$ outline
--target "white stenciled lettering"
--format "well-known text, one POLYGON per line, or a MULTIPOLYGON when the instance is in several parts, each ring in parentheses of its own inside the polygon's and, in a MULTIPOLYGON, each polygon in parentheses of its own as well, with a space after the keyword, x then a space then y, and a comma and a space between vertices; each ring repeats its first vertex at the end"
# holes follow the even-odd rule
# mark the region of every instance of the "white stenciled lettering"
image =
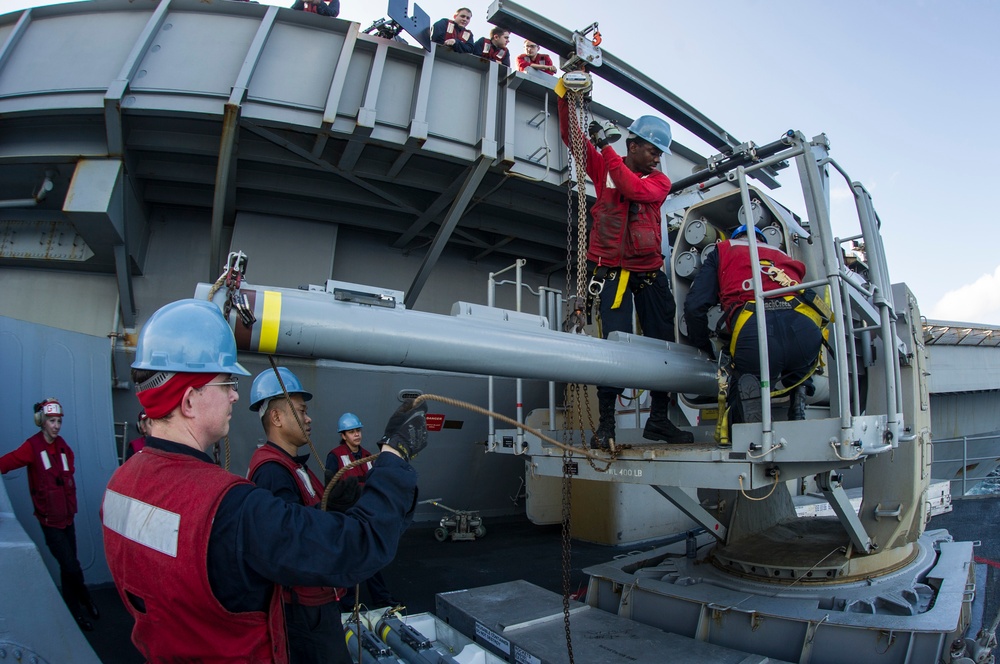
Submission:
POLYGON ((505 653, 510 653, 510 642, 506 639, 479 622, 475 623, 475 634, 477 638, 490 644, 505 653))
POLYGON ((642 477, 642 469, 624 468, 619 468, 617 469, 611 469, 609 472, 612 474, 623 477, 642 477))

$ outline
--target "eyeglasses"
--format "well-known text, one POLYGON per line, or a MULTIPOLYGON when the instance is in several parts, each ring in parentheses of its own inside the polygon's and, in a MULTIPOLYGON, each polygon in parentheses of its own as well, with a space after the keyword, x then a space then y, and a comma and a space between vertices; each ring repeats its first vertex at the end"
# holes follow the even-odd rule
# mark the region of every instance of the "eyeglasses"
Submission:
POLYGON ((232 391, 238 392, 238 388, 239 384, 238 378, 233 377, 231 381, 219 382, 210 382, 201 387, 216 386, 229 386, 232 391))

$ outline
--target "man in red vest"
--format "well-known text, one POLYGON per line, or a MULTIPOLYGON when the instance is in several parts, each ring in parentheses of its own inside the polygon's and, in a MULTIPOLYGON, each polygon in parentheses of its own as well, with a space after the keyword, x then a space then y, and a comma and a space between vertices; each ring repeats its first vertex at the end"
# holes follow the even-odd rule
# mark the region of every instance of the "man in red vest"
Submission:
MULTIPOLYGON (((719 243, 700 268, 684 304, 689 341, 714 356, 706 314, 713 305, 720 302, 730 336, 728 351, 733 359, 735 374, 729 398, 733 422, 760 422, 762 417, 761 396, 761 372, 756 314, 759 304, 754 301, 753 274, 746 224, 732 232, 732 238, 719 243)), ((792 388, 788 420, 804 420, 808 386, 803 380, 811 373, 822 343, 821 319, 817 312, 796 293, 766 299, 764 306, 767 334, 769 373, 768 385, 776 386, 779 381, 792 388)), ((803 282, 806 266, 776 247, 769 246, 762 231, 754 227, 761 272, 761 286, 764 293, 803 282)))
POLYGON ((553 76, 557 70, 553 64, 549 55, 540 53, 538 45, 531 41, 525 40, 524 45, 525 53, 518 55, 516 61, 518 71, 523 72, 529 69, 533 69, 553 76))
POLYGON ((408 461, 427 445, 425 407, 404 403, 388 422, 379 456, 368 479, 369 490, 348 513, 325 512, 286 501, 213 464, 207 451, 228 434, 233 405, 239 400, 238 377, 250 375, 237 361, 235 336, 218 308, 206 301, 190 299, 166 304, 147 320, 139 336, 132 376, 140 402, 148 413, 150 434, 143 451, 116 470, 108 484, 102 507, 105 553, 119 595, 135 622, 131 639, 146 659, 155 662, 288 662, 281 587, 346 587, 384 567, 394 557, 400 537, 411 520, 416 501, 416 473, 408 461))
POLYGON ((509 68, 510 66, 510 55, 508 46, 510 32, 504 28, 494 27, 491 31, 489 39, 481 38, 474 43, 473 54, 478 56, 487 61, 495 61, 509 68))
POLYGON ((59 434, 63 423, 64 412, 60 403, 54 398, 48 398, 34 406, 34 422, 42 430, 29 438, 18 448, 0 458, 0 473, 4 474, 23 467, 28 467, 28 482, 36 517, 40 523, 46 544, 60 567, 61 588, 64 601, 81 629, 92 632, 94 626, 84 615, 84 609, 94 620, 100 616, 86 586, 83 572, 77 557, 74 517, 77 511, 77 500, 74 476, 75 468, 73 451, 59 434))
MULTIPOLYGON (((284 367, 266 370, 256 377, 251 388, 251 411, 258 412, 268 441, 256 450, 250 460, 248 476, 253 483, 290 503, 312 507, 320 506, 325 487, 308 466, 309 453, 301 454, 299 450, 308 444, 312 426, 306 402, 312 400, 312 394, 304 390, 297 376, 284 367)), ((350 663, 340 616, 340 600, 344 593, 343 589, 330 587, 289 587, 282 590, 291 664, 350 663)), ((344 478, 334 486, 327 507, 343 512, 352 506, 358 495, 358 482, 356 478, 344 478)))
MULTIPOLYGON (((346 466, 356 461, 370 457, 371 453, 361 446, 363 425, 357 415, 348 412, 341 415, 338 421, 338 431, 341 437, 341 444, 329 452, 326 462, 328 479, 346 466)), ((377 572, 365 581, 372 603, 372 608, 379 608, 389 606, 397 606, 402 603, 392 596, 381 572, 377 572)), ((373 462, 369 461, 346 470, 341 480, 354 479, 363 489, 368 473, 372 467, 373 462)), ((355 587, 347 587, 341 602, 342 611, 352 611, 356 602, 355 587)))
MULTIPOLYGON (((671 188, 671 181, 660 169, 661 156, 670 154, 671 130, 667 122, 655 116, 641 116, 630 125, 624 158, 610 144, 620 136, 616 129, 593 122, 588 129, 590 141, 580 136, 586 151, 586 170, 595 187, 596 201, 591 210, 592 219, 587 256, 592 285, 599 284, 600 330, 605 339, 614 331, 631 333, 633 329, 633 303, 644 336, 671 342, 675 340, 674 320, 676 307, 667 276, 663 269, 661 214, 660 209, 671 188)), ((670 393, 653 391, 651 395, 650 414, 643 431, 643 438, 678 444, 693 443, 693 434, 677 427, 669 418, 670 393)), ((592 448, 605 449, 615 437, 615 402, 624 387, 598 386, 599 425, 591 441, 592 448)), ((567 74, 556 83, 561 136, 565 145, 570 146, 569 109, 565 97, 567 74)))
POLYGON ((467 28, 472 17, 472 13, 470 9, 463 7, 457 10, 452 19, 441 19, 434 24, 431 37, 432 41, 447 47, 458 53, 472 53, 475 39, 472 32, 467 28))

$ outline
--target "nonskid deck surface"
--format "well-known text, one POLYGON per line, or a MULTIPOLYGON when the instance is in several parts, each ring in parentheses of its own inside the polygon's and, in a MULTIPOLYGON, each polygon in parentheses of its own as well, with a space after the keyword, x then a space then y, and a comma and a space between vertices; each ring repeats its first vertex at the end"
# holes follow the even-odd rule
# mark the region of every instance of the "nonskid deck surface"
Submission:
MULTIPOLYGON (((389 586, 405 602, 409 613, 434 612, 436 593, 470 588, 523 579, 554 592, 561 592, 561 559, 560 530, 558 526, 535 526, 525 519, 491 520, 487 517, 488 534, 482 540, 438 543, 433 539, 432 524, 423 523, 411 527, 403 537, 395 561, 383 571, 389 586)), ((932 518, 927 528, 947 528, 957 541, 978 540, 981 544, 976 550, 976 558, 986 562, 985 616, 988 623, 1000 606, 1000 570, 992 561, 1000 561, 1000 536, 995 529, 983 528, 983 524, 994 523, 1000 511, 1000 495, 955 500, 953 511, 932 518)), ((94 590, 102 615, 94 631, 85 635, 105 664, 137 664, 143 661, 130 642, 131 621, 112 586, 94 590)), ((609 561, 625 551, 649 550, 661 545, 662 541, 619 547, 592 544, 574 540, 571 551, 571 587, 576 590, 585 584, 584 568, 609 561)), ((362 598, 367 596, 362 585, 362 598)))

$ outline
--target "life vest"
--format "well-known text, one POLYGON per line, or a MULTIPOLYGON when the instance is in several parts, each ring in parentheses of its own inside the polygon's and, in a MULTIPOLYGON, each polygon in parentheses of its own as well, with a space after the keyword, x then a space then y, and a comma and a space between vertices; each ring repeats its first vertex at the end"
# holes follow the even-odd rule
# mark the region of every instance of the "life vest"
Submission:
POLYGON ((450 39, 454 39, 459 42, 466 43, 472 39, 473 33, 467 29, 461 28, 461 29, 452 21, 448 21, 447 24, 444 37, 444 42, 450 39))
POLYGON ((495 47, 490 39, 486 38, 483 42, 482 50, 480 54, 484 59, 493 60, 502 64, 504 59, 507 55, 508 50, 505 48, 499 48, 495 47))
MULTIPOLYGON (((335 458, 338 469, 342 468, 356 460, 354 454, 345 442, 331 451, 330 456, 335 458)), ((343 477, 357 477, 360 487, 364 485, 365 478, 374 465, 370 461, 346 471, 343 477)), ((356 459, 366 458, 372 454, 363 448, 359 448, 359 455, 356 459)))
POLYGON ((310 13, 318 14, 318 11, 316 5, 312 4, 313 3, 306 2, 303 7, 303 11, 310 13))
MULTIPOLYGON (((274 446, 265 444, 256 450, 252 456, 247 477, 252 477, 259 467, 268 462, 276 462, 286 469, 295 479, 303 506, 311 507, 321 503, 325 487, 312 471, 304 465, 296 463, 292 457, 274 446)), ((283 600, 287 603, 296 603, 307 606, 320 606, 339 600, 344 594, 344 589, 331 587, 294 587, 282 589, 283 600)))
POLYGON ((106 558, 121 599, 135 621, 131 640, 149 662, 198 662, 203 663, 242 662, 287 664, 288 658, 281 594, 273 591, 268 611, 233 613, 224 608, 211 590, 206 563, 212 524, 221 501, 229 488, 250 482, 197 458, 149 447, 116 470, 108 484, 101 510, 106 558))
MULTIPOLYGON (((533 64, 552 66, 552 59, 546 54, 538 53, 532 58, 525 53, 517 55, 517 67, 519 71, 524 72, 533 64)), ((552 73, 547 71, 543 73, 551 74, 552 73)))
POLYGON ((43 525, 55 528, 65 528, 73 523, 74 516, 77 512, 77 500, 74 476, 74 454, 61 436, 57 436, 51 444, 46 442, 43 432, 39 432, 25 441, 31 444, 33 460, 28 469, 29 486, 35 515, 43 525))

